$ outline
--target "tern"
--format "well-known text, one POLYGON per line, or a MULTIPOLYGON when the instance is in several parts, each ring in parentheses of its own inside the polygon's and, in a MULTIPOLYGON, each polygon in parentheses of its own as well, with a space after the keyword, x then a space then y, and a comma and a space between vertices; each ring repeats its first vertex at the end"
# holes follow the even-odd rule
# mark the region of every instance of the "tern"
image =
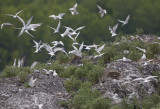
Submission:
POLYGON ((22 10, 18 12, 14 15, 10 14, 4 14, 6 15, 14 17, 12 18, 17 18, 19 13, 20 13, 24 10, 22 10))
POLYGON ((102 54, 100 52, 104 49, 105 45, 104 43, 102 46, 96 49, 95 49, 97 53, 102 54))
POLYGON ((142 57, 139 59, 143 61, 144 60, 146 60, 146 55, 147 54, 143 53, 142 57))
POLYGON ((13 25, 13 24, 6 22, 8 23, 3 23, 1 24, 1 28, 2 30, 4 25, 7 26, 5 25, 9 26, 13 25))
POLYGON ((20 33, 19 32, 19 37, 25 32, 30 35, 30 36, 34 38, 34 36, 29 33, 29 32, 27 31, 32 29, 31 25, 29 28, 29 26, 32 20, 33 16, 28 20, 27 24, 25 24, 25 23, 18 15, 18 19, 23 23, 23 26, 20 33))
POLYGON ((41 69, 43 70, 41 71, 46 71, 44 72, 48 75, 54 71, 52 70, 41 69))
POLYGON ((60 24, 61 26, 61 22, 60 20, 56 29, 50 26, 49 27, 54 30, 54 33, 58 33, 59 32, 60 24))
POLYGON ((124 62, 131 62, 132 60, 125 57, 123 57, 122 60, 124 62))
POLYGON ((56 70, 53 71, 53 76, 56 77, 58 76, 58 73, 57 75, 56 70))
POLYGON ((118 34, 115 33, 118 26, 118 24, 116 24, 112 29, 109 25, 110 34, 111 32, 113 38, 115 36, 118 34))
POLYGON ((159 76, 149 76, 145 78, 137 78, 133 80, 132 81, 132 82, 137 81, 143 81, 145 83, 146 82, 150 82, 152 80, 150 79, 157 80, 155 78, 159 76))
POLYGON ((34 61, 31 66, 31 69, 35 67, 38 63, 39 62, 34 61))
POLYGON ((14 60, 13 66, 16 66, 16 57, 14 60))
POLYGON ((122 27, 123 26, 128 23, 128 21, 130 17, 130 15, 128 15, 125 21, 119 20, 118 21, 122 23, 122 27))
POLYGON ((64 46, 64 43, 61 41, 54 41, 50 42, 54 45, 55 48, 57 45, 61 45, 64 46))
POLYGON ((72 38, 73 40, 72 35, 76 35, 78 33, 73 32, 74 30, 73 29, 69 27, 64 26, 62 27, 66 28, 65 32, 62 34, 61 35, 62 37, 67 36, 71 38, 71 40, 72 38))
POLYGON ((34 79, 33 80, 33 75, 29 80, 29 85, 30 87, 34 87, 35 85, 35 83, 37 79, 38 78, 34 79))
POLYGON ((49 17, 53 18, 55 20, 61 20, 62 18, 65 14, 66 13, 60 13, 58 16, 54 15, 50 15, 49 17))
POLYGON ((41 45, 42 41, 41 43, 41 39, 40 42, 36 42, 34 39, 33 41, 35 44, 35 46, 32 46, 36 48, 36 51, 33 53, 38 53, 40 50, 42 46, 41 45))
POLYGON ((81 52, 83 48, 84 44, 84 42, 82 42, 82 43, 79 48, 79 50, 77 47, 73 46, 74 50, 70 51, 69 50, 69 54, 75 54, 77 56, 82 57, 82 52, 81 52))
POLYGON ((136 48, 144 53, 146 53, 146 50, 139 47, 134 47, 136 48))
POLYGON ((42 106, 43 108, 43 104, 40 104, 36 96, 33 96, 34 102, 36 106, 38 106, 39 109, 43 109, 42 106))
POLYGON ((78 13, 76 7, 77 9, 77 2, 73 7, 68 10, 70 10, 72 15, 77 14, 79 14, 79 11, 78 13))
POLYGON ((100 16, 101 14, 101 18, 105 15, 103 14, 107 14, 107 11, 103 9, 98 5, 97 4, 97 8, 99 9, 100 16))
POLYGON ((57 47, 53 49, 54 54, 55 53, 59 51, 63 52, 70 58, 67 53, 64 49, 64 48, 57 47))

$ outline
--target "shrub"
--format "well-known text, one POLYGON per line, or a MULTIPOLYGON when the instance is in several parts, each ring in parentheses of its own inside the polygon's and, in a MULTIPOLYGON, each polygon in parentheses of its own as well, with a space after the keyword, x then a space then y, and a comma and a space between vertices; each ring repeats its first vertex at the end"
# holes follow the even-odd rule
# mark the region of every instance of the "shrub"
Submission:
POLYGON ((77 68, 75 72, 75 76, 77 79, 81 79, 86 77, 86 73, 84 69, 80 68, 77 68))
POLYGON ((75 72, 77 68, 78 67, 72 65, 70 66, 69 66, 63 71, 61 75, 63 76, 61 77, 69 78, 71 76, 75 75, 75 72))
POLYGON ((81 84, 81 81, 76 79, 73 77, 69 78, 71 79, 65 81, 64 86, 69 93, 74 92, 72 91, 77 91, 79 88, 81 84))
POLYGON ((93 83, 97 83, 98 82, 100 77, 102 74, 103 68, 97 65, 94 65, 92 69, 92 70, 89 71, 87 75, 87 79, 93 83))
POLYGON ((73 98, 72 100, 73 108, 78 109, 85 109, 82 107, 85 107, 89 105, 91 105, 89 104, 93 102, 92 101, 99 97, 100 97, 100 93, 96 90, 92 90, 92 88, 90 87, 92 87, 91 83, 87 82, 84 82, 86 83, 83 83, 77 93, 73 98))
POLYGON ((66 63, 70 60, 69 57, 65 54, 61 52, 59 53, 58 53, 57 57, 56 57, 58 62, 61 64, 64 63, 66 63))

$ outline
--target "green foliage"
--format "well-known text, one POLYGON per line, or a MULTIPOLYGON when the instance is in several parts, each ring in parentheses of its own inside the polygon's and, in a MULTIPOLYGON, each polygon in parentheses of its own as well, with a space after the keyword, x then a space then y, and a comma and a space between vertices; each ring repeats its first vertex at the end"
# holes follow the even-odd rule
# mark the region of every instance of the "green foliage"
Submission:
POLYGON ((66 78, 70 78, 69 77, 74 75, 76 71, 77 67, 72 65, 68 66, 64 71, 63 73, 62 71, 62 76, 66 78))
POLYGON ((103 68, 97 65, 94 65, 92 69, 92 70, 89 71, 87 75, 87 79, 93 83, 97 83, 98 82, 100 77, 101 77, 103 69, 103 68))
POLYGON ((65 81, 64 86, 69 93, 70 91, 70 93, 78 90, 82 82, 81 81, 76 79, 73 77, 69 78, 71 79, 65 81))
POLYGON ((69 57, 65 54, 61 52, 56 56, 58 57, 56 57, 58 62, 61 64, 63 63, 67 63, 69 61, 69 57))
POLYGON ((85 109, 83 107, 89 106, 87 105, 93 102, 91 101, 93 101, 99 97, 100 97, 100 93, 96 90, 92 90, 91 87, 92 86, 91 83, 87 82, 86 82, 82 84, 79 90, 78 90, 76 95, 74 96, 72 100, 73 108, 78 109, 85 109))
POLYGON ((82 79, 86 77, 87 73, 86 71, 85 73, 85 70, 81 68, 77 68, 75 72, 75 77, 78 79, 82 79))
POLYGON ((28 74, 32 73, 32 70, 28 67, 20 67, 20 68, 12 66, 6 66, 4 70, 3 70, 1 75, 0 73, 0 78, 5 78, 18 76, 20 80, 20 82, 24 83, 25 81, 26 83, 28 74))

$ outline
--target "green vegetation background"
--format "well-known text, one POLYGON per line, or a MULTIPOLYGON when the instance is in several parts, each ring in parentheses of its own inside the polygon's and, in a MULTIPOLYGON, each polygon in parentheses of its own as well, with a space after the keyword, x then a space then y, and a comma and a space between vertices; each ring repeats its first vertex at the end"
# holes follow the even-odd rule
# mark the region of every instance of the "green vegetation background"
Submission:
MULTIPOLYGON (((34 61, 40 61, 44 62, 49 59, 49 55, 44 51, 34 55, 34 50, 33 46, 34 44, 32 40, 36 40, 37 41, 41 40, 44 42, 49 43, 54 40, 60 40, 64 41, 65 45, 67 45, 66 49, 70 49, 72 41, 67 38, 61 38, 59 34, 52 34, 52 31, 46 26, 49 25, 55 27, 57 26, 58 22, 48 17, 49 15, 54 14, 58 15, 60 13, 65 12, 66 14, 62 21, 62 25, 69 26, 73 28, 76 28, 83 25, 88 26, 80 32, 79 42, 85 40, 85 44, 99 43, 102 41, 110 41, 114 40, 109 33, 108 26, 113 26, 117 23, 117 19, 125 19, 128 14, 131 14, 131 19, 129 20, 129 24, 123 27, 118 29, 118 33, 123 34, 132 34, 136 32, 136 28, 142 28, 146 34, 160 34, 160 16, 159 12, 160 8, 160 0, 0 0, 0 24, 7 22, 13 23, 16 27, 20 27, 23 25, 17 20, 3 14, 14 14, 20 10, 24 10, 20 15, 26 22, 32 15, 33 17, 32 23, 43 23, 43 25, 37 29, 37 31, 32 33, 36 38, 32 38, 25 34, 18 38, 19 31, 9 27, 4 27, 0 32, 0 60, 2 60, 0 63, 0 69, 3 69, 5 65, 12 64, 15 58, 20 58, 26 56, 27 61, 26 65, 30 65, 34 61), (108 14, 102 19, 101 19, 96 6, 98 4, 107 10, 108 14), (72 16, 68 9, 72 7, 77 1, 78 6, 77 10, 81 14, 72 16)), ((60 32, 62 32, 65 30, 61 27, 60 32)))

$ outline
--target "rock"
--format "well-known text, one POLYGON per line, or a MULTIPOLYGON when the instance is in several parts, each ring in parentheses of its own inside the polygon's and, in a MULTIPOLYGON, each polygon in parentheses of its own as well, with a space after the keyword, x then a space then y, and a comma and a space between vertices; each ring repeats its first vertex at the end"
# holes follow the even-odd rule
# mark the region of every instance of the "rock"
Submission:
MULTIPOLYGON (((135 81, 133 81, 134 79, 139 78, 144 78, 150 75, 148 74, 150 73, 143 73, 144 71, 143 66, 137 62, 132 62, 128 63, 122 62, 113 62, 108 64, 104 71, 102 76, 99 81, 93 88, 99 90, 102 95, 105 98, 109 98, 113 100, 113 104, 116 103, 120 102, 123 98, 127 98, 129 100, 135 97, 139 98, 143 95, 146 95, 151 94, 156 92, 155 88, 156 80, 156 79, 149 82, 135 81)), ((152 69, 157 68, 160 72, 160 69, 156 67, 155 67, 152 69)))
POLYGON ((35 78, 37 78, 37 80, 34 87, 25 88, 24 85, 19 85, 19 81, 18 77, 0 79, 0 105, 1 109, 38 109, 38 106, 34 99, 36 97, 39 104, 43 104, 42 109, 61 109, 61 106, 60 108, 59 104, 61 100, 66 100, 68 95, 68 94, 63 86, 61 78, 58 77, 48 76, 44 74, 40 73, 29 74, 28 80, 32 75, 35 78))

